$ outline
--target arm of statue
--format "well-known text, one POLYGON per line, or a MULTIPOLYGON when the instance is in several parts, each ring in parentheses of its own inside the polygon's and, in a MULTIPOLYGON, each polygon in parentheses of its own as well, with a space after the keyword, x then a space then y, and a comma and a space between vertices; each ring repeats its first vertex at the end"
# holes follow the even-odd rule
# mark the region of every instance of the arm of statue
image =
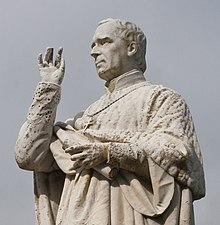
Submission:
POLYGON ((141 119, 143 130, 142 132, 136 132, 128 141, 128 143, 119 143, 115 142, 111 143, 111 146, 108 151, 108 162, 111 164, 118 164, 120 168, 123 168, 136 173, 142 173, 147 175, 148 171, 148 160, 149 158, 166 171, 170 171, 171 175, 185 164, 186 159, 190 149, 195 149, 197 151, 198 144, 189 110, 185 102, 180 95, 169 89, 160 87, 152 94, 151 100, 145 105, 151 106, 143 110, 141 119))
POLYGON ((84 132, 89 135, 99 139, 102 143, 93 143, 89 145, 81 146, 78 148, 85 151, 75 154, 74 150, 77 146, 69 150, 73 160, 88 167, 91 167, 104 161, 119 168, 125 169, 129 171, 146 175, 148 172, 148 158, 152 158, 159 165, 163 162, 170 166, 184 162, 187 152, 187 148, 190 142, 196 141, 193 129, 191 117, 187 107, 182 98, 171 90, 167 89, 161 90, 160 89, 152 94, 151 102, 147 103, 151 105, 150 109, 154 109, 151 113, 148 106, 146 112, 143 111, 141 120, 144 124, 141 126, 146 129, 141 132, 133 133, 117 131, 110 131, 107 133, 97 133, 98 131, 89 130, 84 132), (190 137, 192 140, 188 141, 190 137))
POLYGON ((39 69, 41 77, 41 82, 39 82, 34 95, 33 101, 29 109, 27 120, 22 126, 16 143, 15 152, 16 160, 20 168, 30 170, 41 172, 50 172, 56 168, 56 164, 49 149, 49 145, 50 145, 53 134, 53 126, 56 114, 56 110, 60 99, 60 85, 63 79, 64 75, 64 68, 65 70, 64 60, 62 56, 62 48, 59 49, 54 64, 53 61, 53 49, 48 47, 45 54, 44 61, 42 58, 42 54, 39 55, 38 62, 39 69))
POLYGON ((152 99, 153 111, 149 120, 149 123, 145 132, 138 137, 139 148, 145 150, 149 157, 169 174, 177 180, 179 184, 189 187, 191 190, 195 199, 204 196, 205 190, 203 166, 201 152, 191 114, 187 105, 180 95, 171 90, 163 87, 152 99))
POLYGON ((105 143, 91 143, 82 145, 78 145, 72 146, 66 149, 65 152, 71 154, 71 158, 74 162, 74 166, 77 168, 82 166, 86 168, 95 168, 105 162, 113 168, 120 169, 124 169, 136 173, 137 175, 145 177, 148 176, 148 167, 147 158, 145 153, 139 149, 137 145, 130 143, 107 142, 105 143))

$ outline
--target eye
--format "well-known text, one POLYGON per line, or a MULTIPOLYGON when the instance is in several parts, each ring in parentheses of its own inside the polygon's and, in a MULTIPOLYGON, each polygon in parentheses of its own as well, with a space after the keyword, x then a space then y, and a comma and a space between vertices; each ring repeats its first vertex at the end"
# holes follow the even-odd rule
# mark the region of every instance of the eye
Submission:
POLYGON ((100 39, 100 44, 103 45, 110 43, 112 43, 112 40, 109 38, 102 38, 104 39, 100 39))

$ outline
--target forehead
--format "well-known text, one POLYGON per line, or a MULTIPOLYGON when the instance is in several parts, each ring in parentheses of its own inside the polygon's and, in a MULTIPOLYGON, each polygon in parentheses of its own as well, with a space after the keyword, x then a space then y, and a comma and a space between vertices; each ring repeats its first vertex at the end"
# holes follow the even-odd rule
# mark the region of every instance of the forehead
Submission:
POLYGON ((108 22, 104 23, 98 26, 95 32, 93 37, 93 41, 97 40, 98 39, 102 39, 107 37, 112 38, 116 38, 118 33, 118 29, 115 23, 113 22, 108 22))

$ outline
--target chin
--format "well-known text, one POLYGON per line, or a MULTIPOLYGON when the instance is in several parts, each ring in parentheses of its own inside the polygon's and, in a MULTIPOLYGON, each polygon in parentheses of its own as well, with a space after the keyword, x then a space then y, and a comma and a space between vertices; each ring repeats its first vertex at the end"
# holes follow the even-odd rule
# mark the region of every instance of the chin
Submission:
POLYGON ((108 77, 109 77, 107 71, 103 70, 97 70, 98 76, 102 79, 108 81, 109 80, 108 77))
POLYGON ((100 78, 106 81, 109 81, 116 77, 117 77, 118 74, 117 74, 111 70, 101 70, 97 71, 100 78))
POLYGON ((108 81, 108 77, 106 77, 106 75, 102 73, 98 73, 99 78, 104 79, 102 80, 108 81))

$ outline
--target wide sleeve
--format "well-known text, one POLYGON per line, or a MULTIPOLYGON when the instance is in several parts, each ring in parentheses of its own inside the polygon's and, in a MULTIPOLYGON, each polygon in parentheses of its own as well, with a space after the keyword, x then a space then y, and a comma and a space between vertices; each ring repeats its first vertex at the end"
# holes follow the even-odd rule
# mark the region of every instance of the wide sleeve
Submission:
POLYGON ((23 169, 30 170, 41 172, 48 172, 52 171, 58 168, 51 153, 49 147, 52 139, 53 133, 53 126, 56 114, 56 110, 60 99, 60 86, 50 83, 46 83, 40 82, 37 87, 33 99, 33 101, 29 109, 27 120, 23 125, 20 130, 16 144, 15 149, 15 156, 18 166, 23 169))
POLYGON ((158 88, 152 96, 149 103, 150 107, 146 113, 146 131, 139 136, 136 141, 140 149, 143 149, 150 158, 158 165, 166 171, 178 181, 181 186, 186 186, 190 188, 193 194, 195 199, 203 197, 205 192, 204 176, 201 153, 190 111, 186 103, 181 96, 172 90, 165 88, 158 88))
POLYGON ((108 156, 107 163, 120 169, 124 169, 135 173, 140 176, 145 177, 149 177, 149 173, 147 157, 146 153, 142 150, 135 144, 131 143, 123 143, 111 142, 110 145, 108 152, 108 156))

